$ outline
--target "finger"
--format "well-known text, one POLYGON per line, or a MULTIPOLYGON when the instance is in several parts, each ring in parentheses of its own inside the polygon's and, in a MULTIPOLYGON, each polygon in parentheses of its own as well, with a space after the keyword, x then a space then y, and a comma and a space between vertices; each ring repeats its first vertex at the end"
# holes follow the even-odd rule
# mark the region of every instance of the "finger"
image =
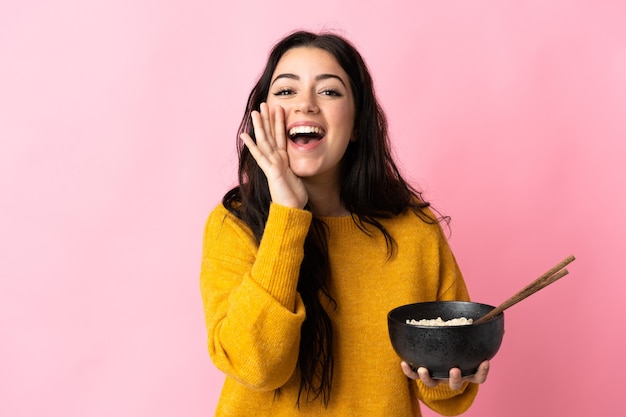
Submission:
POLYGON ((457 390, 461 388, 462 388, 463 383, 463 379, 461 370, 458 368, 454 368, 450 370, 449 375, 449 379, 448 383, 451 389, 453 390, 457 390))
POLYGON ((269 108, 266 103, 261 103, 260 108, 260 114, 262 122, 262 126, 264 134, 268 144, 270 144, 273 150, 276 146, 272 130, 272 126, 269 108))
POLYGON ((284 110, 281 106, 276 106, 274 113, 274 128, 273 132, 276 143, 277 148, 286 150, 287 144, 287 139, 285 121, 285 115, 284 110))
MULTIPOLYGON (((253 125, 256 142, 256 147, 258 148, 258 152, 262 153, 263 155, 267 157, 273 153, 275 149, 273 143, 269 140, 264 124, 263 117, 260 112, 256 111, 251 112, 251 117, 253 125)), ((255 157, 256 160, 259 161, 259 157, 255 157)))
POLYGON ((263 126, 263 122, 259 111, 252 111, 250 116, 252 121, 255 140, 257 146, 264 144, 266 140, 265 135, 265 131, 263 126))
POLYGON ((263 162, 265 158, 254 141, 249 134, 245 133, 241 133, 240 137, 259 166, 262 166, 263 162))
POLYGON ((401 367, 403 371, 404 374, 408 377, 412 379, 419 379, 419 376, 415 369, 407 363, 403 361, 401 363, 401 367))
POLYGON ((440 380, 438 380, 431 378, 430 373, 427 369, 423 367, 419 367, 417 370, 418 375, 423 384, 429 387, 436 387, 440 382, 440 380))
POLYGON ((488 372, 489 374, 490 362, 487 360, 481 363, 476 373, 470 380, 471 382, 475 383, 480 384, 484 383, 487 380, 488 372))

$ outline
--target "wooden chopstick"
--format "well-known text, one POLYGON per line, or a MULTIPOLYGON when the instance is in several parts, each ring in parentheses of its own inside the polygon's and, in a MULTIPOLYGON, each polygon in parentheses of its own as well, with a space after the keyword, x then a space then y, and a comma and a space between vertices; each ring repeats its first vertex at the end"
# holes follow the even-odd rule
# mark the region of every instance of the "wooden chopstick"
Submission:
POLYGON ((568 270, 563 268, 576 259, 574 256, 569 256, 558 264, 543 274, 524 288, 492 310, 484 316, 474 321, 474 324, 482 323, 496 316, 506 309, 516 304, 531 295, 554 282, 564 276, 568 274, 568 270))

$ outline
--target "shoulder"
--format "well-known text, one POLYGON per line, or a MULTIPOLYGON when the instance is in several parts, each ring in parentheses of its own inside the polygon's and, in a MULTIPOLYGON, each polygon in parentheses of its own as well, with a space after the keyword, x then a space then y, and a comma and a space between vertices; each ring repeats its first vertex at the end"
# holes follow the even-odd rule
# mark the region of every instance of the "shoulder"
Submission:
POLYGON ((447 239, 441 224, 443 220, 439 217, 428 207, 418 209, 408 208, 401 213, 388 219, 381 221, 383 225, 400 246, 409 245, 432 245, 438 247, 448 240, 447 239))
POLYGON ((220 202, 209 214, 205 226, 204 233, 205 241, 210 240, 208 241, 220 240, 226 238, 236 237, 250 242, 254 242, 254 235, 248 226, 240 219, 232 213, 220 202))
POLYGON ((225 207, 221 202, 210 211, 206 224, 206 228, 220 227, 227 222, 236 222, 240 220, 225 208, 225 207))
POLYGON ((436 215, 434 211, 429 207, 422 207, 418 208, 408 207, 401 213, 390 218, 387 222, 404 227, 419 228, 419 229, 436 231, 441 229, 441 217, 436 215))

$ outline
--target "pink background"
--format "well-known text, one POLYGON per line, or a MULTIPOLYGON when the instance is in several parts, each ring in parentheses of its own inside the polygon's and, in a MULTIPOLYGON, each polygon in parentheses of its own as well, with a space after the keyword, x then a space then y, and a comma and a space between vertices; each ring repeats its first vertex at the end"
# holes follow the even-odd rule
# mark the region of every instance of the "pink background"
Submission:
POLYGON ((487 383, 467 416, 617 416, 626 347, 623 303, 626 281, 621 271, 624 261, 626 121, 626 7, 622 1, 319 1, 306 3, 289 1, 97 0, 24 1, 2 0, 0 16, 0 416, 129 417, 212 416, 223 377, 209 362, 198 284, 202 228, 207 215, 236 177, 235 133, 249 91, 273 42, 294 28, 335 29, 353 40, 369 63, 390 122, 395 149, 404 173, 423 188, 434 205, 453 217, 451 242, 475 300, 495 305, 571 253, 577 257, 566 278, 506 312, 506 336, 487 383))

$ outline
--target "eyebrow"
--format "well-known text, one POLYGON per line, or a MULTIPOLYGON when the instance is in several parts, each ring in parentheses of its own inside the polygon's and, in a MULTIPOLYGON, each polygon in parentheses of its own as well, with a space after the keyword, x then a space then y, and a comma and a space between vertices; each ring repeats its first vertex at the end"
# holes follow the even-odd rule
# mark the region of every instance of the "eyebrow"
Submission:
MULTIPOLYGON (((334 74, 320 74, 315 77, 315 80, 318 81, 329 79, 337 79, 347 88, 345 83, 342 78, 334 74)), ((295 80, 300 80, 300 77, 298 75, 290 73, 283 73, 285 74, 280 74, 275 77, 271 84, 272 85, 278 80, 283 78, 295 80)))

